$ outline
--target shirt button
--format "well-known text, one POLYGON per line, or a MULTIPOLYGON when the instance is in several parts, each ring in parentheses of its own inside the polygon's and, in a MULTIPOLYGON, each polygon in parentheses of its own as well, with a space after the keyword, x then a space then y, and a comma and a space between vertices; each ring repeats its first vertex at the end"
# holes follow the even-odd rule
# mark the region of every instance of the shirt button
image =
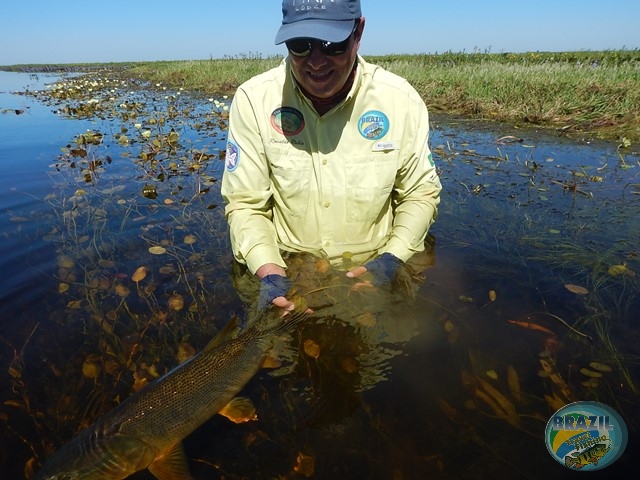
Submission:
POLYGON ((328 162, 325 158, 322 162, 323 165, 327 165, 328 162))
POLYGON ((329 203, 331 202, 326 202, 325 204, 324 202, 324 207, 327 208, 329 208, 331 204, 329 203))

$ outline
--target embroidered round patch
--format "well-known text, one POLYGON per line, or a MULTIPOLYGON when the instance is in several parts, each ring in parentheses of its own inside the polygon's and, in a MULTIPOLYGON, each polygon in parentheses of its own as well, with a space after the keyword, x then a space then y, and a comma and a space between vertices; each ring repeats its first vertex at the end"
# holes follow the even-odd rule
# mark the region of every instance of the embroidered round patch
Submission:
POLYGON ((295 136, 303 130, 305 125, 302 113, 298 110, 292 107, 280 107, 273 111, 270 118, 270 122, 272 126, 277 132, 286 136, 295 136))
POLYGON ((225 167, 227 171, 232 172, 238 167, 240 159, 240 152, 236 144, 229 140, 227 143, 225 161, 225 167))
POLYGON ((370 140, 378 140, 385 136, 389 130, 390 124, 388 117, 382 112, 375 110, 371 110, 362 115, 358 121, 358 130, 363 137, 370 140))

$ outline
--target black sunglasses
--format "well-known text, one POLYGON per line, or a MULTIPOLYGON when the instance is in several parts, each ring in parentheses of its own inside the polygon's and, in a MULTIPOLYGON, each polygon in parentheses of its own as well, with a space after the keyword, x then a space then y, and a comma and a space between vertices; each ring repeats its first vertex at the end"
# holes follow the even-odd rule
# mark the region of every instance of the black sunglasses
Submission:
POLYGON ((290 54, 297 57, 306 57, 310 55, 315 44, 325 56, 336 56, 344 54, 347 51, 351 37, 356 31, 359 24, 359 20, 356 20, 353 30, 345 40, 340 42, 335 42, 323 41, 311 38, 296 38, 285 42, 287 48, 290 54))

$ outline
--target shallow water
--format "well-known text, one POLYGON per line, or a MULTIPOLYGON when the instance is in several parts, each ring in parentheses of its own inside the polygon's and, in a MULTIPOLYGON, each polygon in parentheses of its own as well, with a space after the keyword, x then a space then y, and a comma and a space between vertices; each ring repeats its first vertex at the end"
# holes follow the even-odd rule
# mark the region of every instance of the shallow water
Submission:
MULTIPOLYGON (((630 451, 636 446, 640 357, 637 353, 640 261, 638 255, 640 191, 639 154, 612 144, 571 140, 547 133, 453 118, 435 117, 431 144, 445 189, 424 276, 406 277, 394 292, 355 291, 338 270, 320 271, 313 259, 295 259, 299 288, 319 313, 281 348, 282 367, 261 371, 244 389, 257 406, 258 421, 237 425, 218 415, 184 441, 195 478, 530 478, 559 478, 572 473, 551 459, 544 442, 544 427, 556 409, 554 401, 598 400, 619 410, 631 431, 630 451), (592 382, 580 370, 597 360, 613 369, 592 382), (551 359, 558 377, 541 374, 541 359, 551 359), (504 402, 518 413, 510 418, 495 403, 504 402), (571 285, 587 289, 586 295, 571 292, 571 285), (554 333, 525 328, 532 323, 554 333), (519 380, 519 391, 513 390, 513 371, 519 380)), ((82 99, 47 100, 47 95, 13 95, 7 91, 41 90, 55 78, 0 72, 0 161, 6 172, 0 179, 0 267, 3 272, 0 327, 0 473, 17 479, 79 430, 131 393, 132 388, 175 366, 177 351, 197 351, 235 314, 243 317, 253 299, 246 296, 241 273, 234 274, 217 181, 222 174, 226 99, 206 99, 157 86, 114 80, 108 85, 86 85, 82 99), (63 113, 69 104, 75 108, 73 118, 63 113)), ((603 472, 614 474, 631 465, 629 453, 603 472)), ((135 478, 151 478, 145 471, 135 478)))

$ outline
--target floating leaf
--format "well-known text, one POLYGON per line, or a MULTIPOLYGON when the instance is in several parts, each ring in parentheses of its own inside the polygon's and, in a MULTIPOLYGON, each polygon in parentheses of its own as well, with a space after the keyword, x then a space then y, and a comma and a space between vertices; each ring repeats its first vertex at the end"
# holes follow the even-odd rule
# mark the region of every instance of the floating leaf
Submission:
POLYGON ((82 369, 82 374, 86 377, 95 380, 99 376, 101 372, 101 368, 100 366, 93 357, 89 357, 83 362, 82 369))
POLYGON ((148 249, 148 251, 152 254, 156 255, 160 255, 166 253, 166 248, 159 246, 153 246, 148 249))
POLYGON ((443 325, 443 330, 444 328, 445 332, 449 333, 453 332, 456 328, 455 324, 450 320, 448 319, 446 319, 443 325))
POLYGON ((594 388, 600 385, 598 379, 594 378, 591 378, 587 380, 582 382, 581 381, 581 385, 588 388, 594 388))
POLYGON ((585 288, 577 285, 571 284, 564 284, 565 288, 571 292, 577 294, 581 295, 585 295, 589 293, 589 291, 585 288))
POLYGON ((189 234, 185 236, 183 241, 184 241, 185 244, 190 245, 195 244, 197 240, 195 236, 190 234, 189 234))
POLYGON ((547 395, 545 394, 543 395, 548 404, 551 408, 552 410, 556 411, 564 407, 568 403, 556 394, 554 392, 553 396, 547 395))
POLYGON ((142 195, 147 198, 152 199, 153 199, 157 198, 157 193, 156 186, 154 185, 150 185, 146 184, 142 189, 142 195))
POLYGON ((136 283, 144 279, 147 275, 147 267, 143 266, 141 266, 136 269, 131 278, 136 283))
POLYGON ((306 339, 308 340, 305 340, 303 345, 304 351, 307 355, 313 358, 318 358, 320 354, 320 346, 314 341, 310 339, 306 339))
POLYGON ((72 258, 66 255, 60 255, 57 260, 58 267, 70 269, 74 267, 75 265, 75 260, 72 258))
POLYGON ((103 268, 113 268, 115 265, 114 261, 105 259, 99 259, 97 264, 103 268))
POLYGON ((356 322, 360 325, 366 327, 371 327, 375 325, 377 321, 377 320, 375 316, 372 312, 366 311, 357 316, 356 318, 356 322))
POLYGON ((498 380, 498 373, 494 370, 488 370, 486 373, 486 375, 490 378, 494 380, 498 380))
POLYGON ((64 293, 69 290, 70 286, 69 284, 64 282, 60 282, 58 289, 58 291, 60 294, 64 293))
POLYGON ((522 401, 522 397, 519 378, 515 369, 511 364, 507 368, 507 381, 511 394, 516 401, 520 402, 522 401))
POLYGON ((624 264, 620 265, 614 265, 609 268, 608 271, 609 274, 615 276, 623 275, 632 277, 635 276, 635 272, 630 269, 624 264))
POLYGON ((581 368, 580 371, 583 375, 594 378, 598 378, 602 377, 602 373, 600 372, 593 371, 586 368, 581 368))
POLYGON ((607 373, 612 371, 611 367, 605 364, 597 362, 592 362, 588 365, 592 368, 597 371, 607 373))
POLYGON ((165 266, 159 268, 159 272, 164 275, 168 275, 174 272, 175 270, 173 266, 169 265, 165 265, 165 266))
POLYGON ((489 293, 489 298, 491 302, 494 302, 496 300, 497 296, 496 292, 494 290, 490 290, 489 293))
POLYGON ((330 269, 330 263, 327 259, 323 258, 319 259, 315 262, 315 271, 321 274, 327 274, 330 269))
POLYGON ((170 310, 178 311, 183 309, 184 307, 184 298, 182 295, 178 294, 174 294, 169 297, 168 304, 170 310))
POLYGON ((354 373, 358 371, 359 369, 359 365, 357 361, 353 358, 351 357, 341 357, 340 360, 340 365, 343 370, 347 373, 354 373))
POLYGON ((187 342, 179 343, 177 352, 176 357, 179 363, 182 363, 195 355, 196 351, 195 348, 188 343, 187 342))
POLYGON ((299 451, 296 461, 296 465, 292 468, 296 473, 301 474, 307 477, 313 476, 315 471, 314 462, 315 464, 314 458, 299 451))
POLYGON ((73 300, 67 303, 67 307, 71 309, 80 309, 82 305, 82 301, 80 300, 73 300))
POLYGON ((117 284, 115 287, 115 291, 117 295, 123 297, 127 297, 130 293, 130 289, 127 287, 121 284, 117 284))

